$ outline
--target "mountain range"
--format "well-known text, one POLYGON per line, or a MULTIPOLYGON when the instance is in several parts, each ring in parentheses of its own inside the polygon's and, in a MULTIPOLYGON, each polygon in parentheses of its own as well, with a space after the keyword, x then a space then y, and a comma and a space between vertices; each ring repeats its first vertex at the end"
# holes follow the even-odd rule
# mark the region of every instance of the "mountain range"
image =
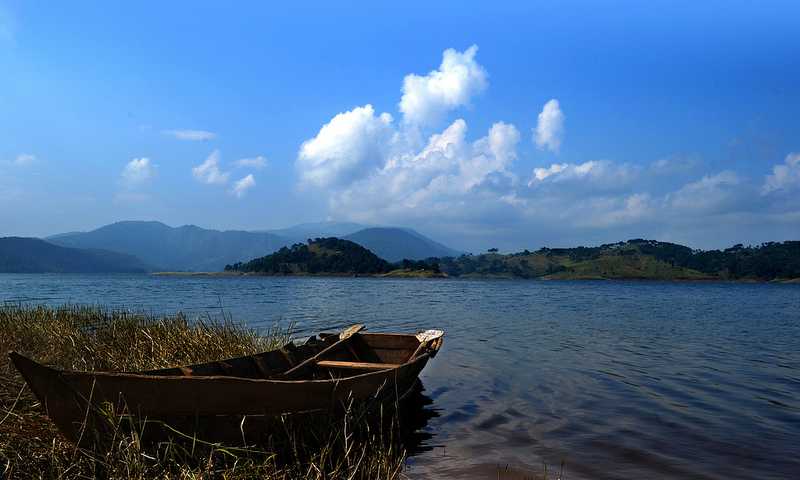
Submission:
POLYGON ((266 231, 290 240, 292 244, 299 243, 306 243, 308 239, 334 237, 352 241, 370 250, 380 257, 393 263, 404 259, 419 260, 434 257, 460 256, 463 252, 455 250, 433 240, 409 228, 373 226, 349 222, 319 222, 300 224, 289 228, 266 231))
POLYGON ((286 239, 266 232, 228 231, 210 230, 191 225, 176 227, 171 227, 159 222, 123 221, 101 227, 90 232, 74 233, 53 236, 46 239, 52 243, 66 247, 81 248, 99 248, 134 255, 147 264, 158 270, 191 271, 220 271, 226 264, 260 256, 273 251, 286 244, 286 239))
POLYGON ((432 240, 411 229, 388 227, 367 227, 356 223, 328 222, 303 224, 284 229, 265 231, 222 231, 201 228, 193 225, 173 227, 154 221, 122 221, 87 232, 72 232, 46 237, 46 241, 62 247, 82 249, 100 249, 135 256, 150 270, 173 271, 221 271, 225 265, 245 261, 272 253, 282 247, 304 242, 309 238, 329 237, 334 236, 350 240, 363 246, 389 261, 398 261, 405 258, 416 260, 432 257, 457 255, 461 253, 432 240))
POLYGON ((409 229, 337 223, 307 224, 281 230, 286 237, 271 231, 254 232, 209 230, 194 226, 171 227, 158 222, 119 222, 88 232, 74 232, 52 236, 47 239, 12 237, 0 238, 0 272, 21 273, 47 272, 62 273, 182 271, 221 271, 229 264, 233 269, 248 273, 247 264, 270 263, 270 268, 253 267, 252 271, 291 274, 295 271, 311 273, 360 273, 363 266, 377 259, 394 269, 408 275, 419 276, 420 272, 431 272, 452 277, 491 277, 561 279, 764 280, 800 281, 800 241, 769 242, 756 246, 737 245, 723 250, 697 250, 681 245, 651 240, 637 239, 594 247, 550 248, 501 255, 494 249, 479 255, 462 254, 409 229), (326 258, 329 248, 316 248, 323 244, 335 246, 348 255, 326 258), (308 252, 325 257, 318 259, 305 259, 308 252), (334 231, 341 237, 324 237, 334 231), (301 234, 308 238, 304 241, 298 241, 301 234))
POLYGON ((103 272, 136 273, 146 272, 152 268, 134 256, 100 249, 79 249, 63 247, 36 238, 6 237, 0 239, 0 272, 17 273, 38 273, 42 272, 63 273, 98 273, 103 272))
POLYGON ((325 221, 327 222, 304 223, 281 229, 265 230, 265 232, 274 234, 289 240, 293 243, 304 243, 310 238, 316 238, 335 237, 340 238, 373 226, 349 222, 343 222, 325 221))
POLYGON ((358 244, 370 250, 380 257, 390 262, 396 262, 404 259, 419 260, 434 257, 456 257, 463 253, 436 242, 411 229, 397 228, 374 227, 363 229, 345 236, 341 238, 358 244))

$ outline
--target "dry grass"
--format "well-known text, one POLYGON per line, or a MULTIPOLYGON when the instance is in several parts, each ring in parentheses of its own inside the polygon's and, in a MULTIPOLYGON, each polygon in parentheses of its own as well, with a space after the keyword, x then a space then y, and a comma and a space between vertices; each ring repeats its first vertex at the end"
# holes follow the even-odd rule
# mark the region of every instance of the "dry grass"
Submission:
MULTIPOLYGON (((399 477, 405 454, 398 440, 395 420, 370 422, 360 409, 351 410, 344 417, 284 418, 276 419, 272 443, 247 450, 178 440, 151 445, 135 428, 118 428, 113 442, 103 451, 80 450, 67 443, 45 416, 42 408, 3 353, 14 350, 48 364, 76 370, 140 370, 209 361, 273 349, 285 343, 292 332, 276 328, 264 335, 228 320, 220 321, 189 322, 183 315, 157 317, 151 315, 89 307, 41 307, 8 306, 0 308, 0 439, 0 478, 128 478, 132 479, 159 478, 389 479, 399 477)), ((120 427, 121 419, 109 418, 120 427)))

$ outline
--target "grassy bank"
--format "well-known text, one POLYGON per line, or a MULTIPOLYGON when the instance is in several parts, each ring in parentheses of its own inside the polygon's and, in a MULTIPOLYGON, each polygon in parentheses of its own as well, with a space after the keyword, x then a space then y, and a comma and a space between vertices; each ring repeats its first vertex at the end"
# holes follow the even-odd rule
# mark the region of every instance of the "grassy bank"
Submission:
POLYGON ((82 307, 40 307, 4 306, 0 310, 0 478, 186 478, 363 479, 398 478, 405 457, 390 421, 377 429, 354 411, 341 418, 315 418, 315 422, 297 422, 290 418, 278 419, 274 441, 269 445, 241 449, 176 441, 152 445, 135 433, 120 433, 111 446, 102 452, 77 449, 65 441, 44 414, 44 410, 4 354, 12 349, 50 365, 77 370, 140 370, 203 362, 264 351, 278 347, 288 341, 291 332, 280 329, 260 333, 229 321, 190 322, 181 315, 157 317, 150 315, 82 307))

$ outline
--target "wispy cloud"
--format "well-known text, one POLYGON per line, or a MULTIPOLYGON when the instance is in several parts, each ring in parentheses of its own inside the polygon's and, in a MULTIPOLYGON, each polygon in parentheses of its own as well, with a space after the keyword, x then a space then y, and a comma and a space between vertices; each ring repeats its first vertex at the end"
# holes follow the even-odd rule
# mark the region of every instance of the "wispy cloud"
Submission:
POLYGON ((267 159, 263 156, 259 156, 248 158, 243 158, 236 161, 235 164, 237 167, 244 168, 252 168, 259 169, 264 168, 267 164, 267 159))
POLYGON ((229 172, 222 172, 219 167, 220 158, 220 154, 219 150, 213 150, 203 163, 197 166, 192 169, 193 176, 199 181, 209 184, 224 184, 228 182, 229 176, 229 172))
POLYGON ((35 155, 27 153, 21 153, 11 162, 16 166, 22 167, 31 165, 37 161, 37 157, 35 155))
POLYGON ((178 129, 180 130, 163 130, 162 134, 171 136, 179 140, 192 141, 206 141, 215 139, 218 135, 213 132, 202 130, 178 129))
POLYGON ((248 174, 248 175, 235 182, 231 192, 234 195, 238 198, 242 198, 248 190, 255 186, 256 184, 253 174, 248 174))

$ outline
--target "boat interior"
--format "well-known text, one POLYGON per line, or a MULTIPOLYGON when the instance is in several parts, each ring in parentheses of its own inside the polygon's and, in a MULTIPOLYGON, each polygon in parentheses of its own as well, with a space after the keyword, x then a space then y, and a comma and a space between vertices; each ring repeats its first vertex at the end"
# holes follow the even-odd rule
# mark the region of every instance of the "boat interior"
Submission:
POLYGON ((441 332, 418 334, 361 333, 356 330, 348 335, 346 331, 340 334, 323 334, 309 338, 305 343, 298 345, 290 343, 279 349, 253 355, 195 365, 137 372, 141 374, 159 376, 227 376, 256 379, 295 380, 330 379, 357 375, 369 372, 396 368, 428 352, 433 353, 438 349, 441 332))

